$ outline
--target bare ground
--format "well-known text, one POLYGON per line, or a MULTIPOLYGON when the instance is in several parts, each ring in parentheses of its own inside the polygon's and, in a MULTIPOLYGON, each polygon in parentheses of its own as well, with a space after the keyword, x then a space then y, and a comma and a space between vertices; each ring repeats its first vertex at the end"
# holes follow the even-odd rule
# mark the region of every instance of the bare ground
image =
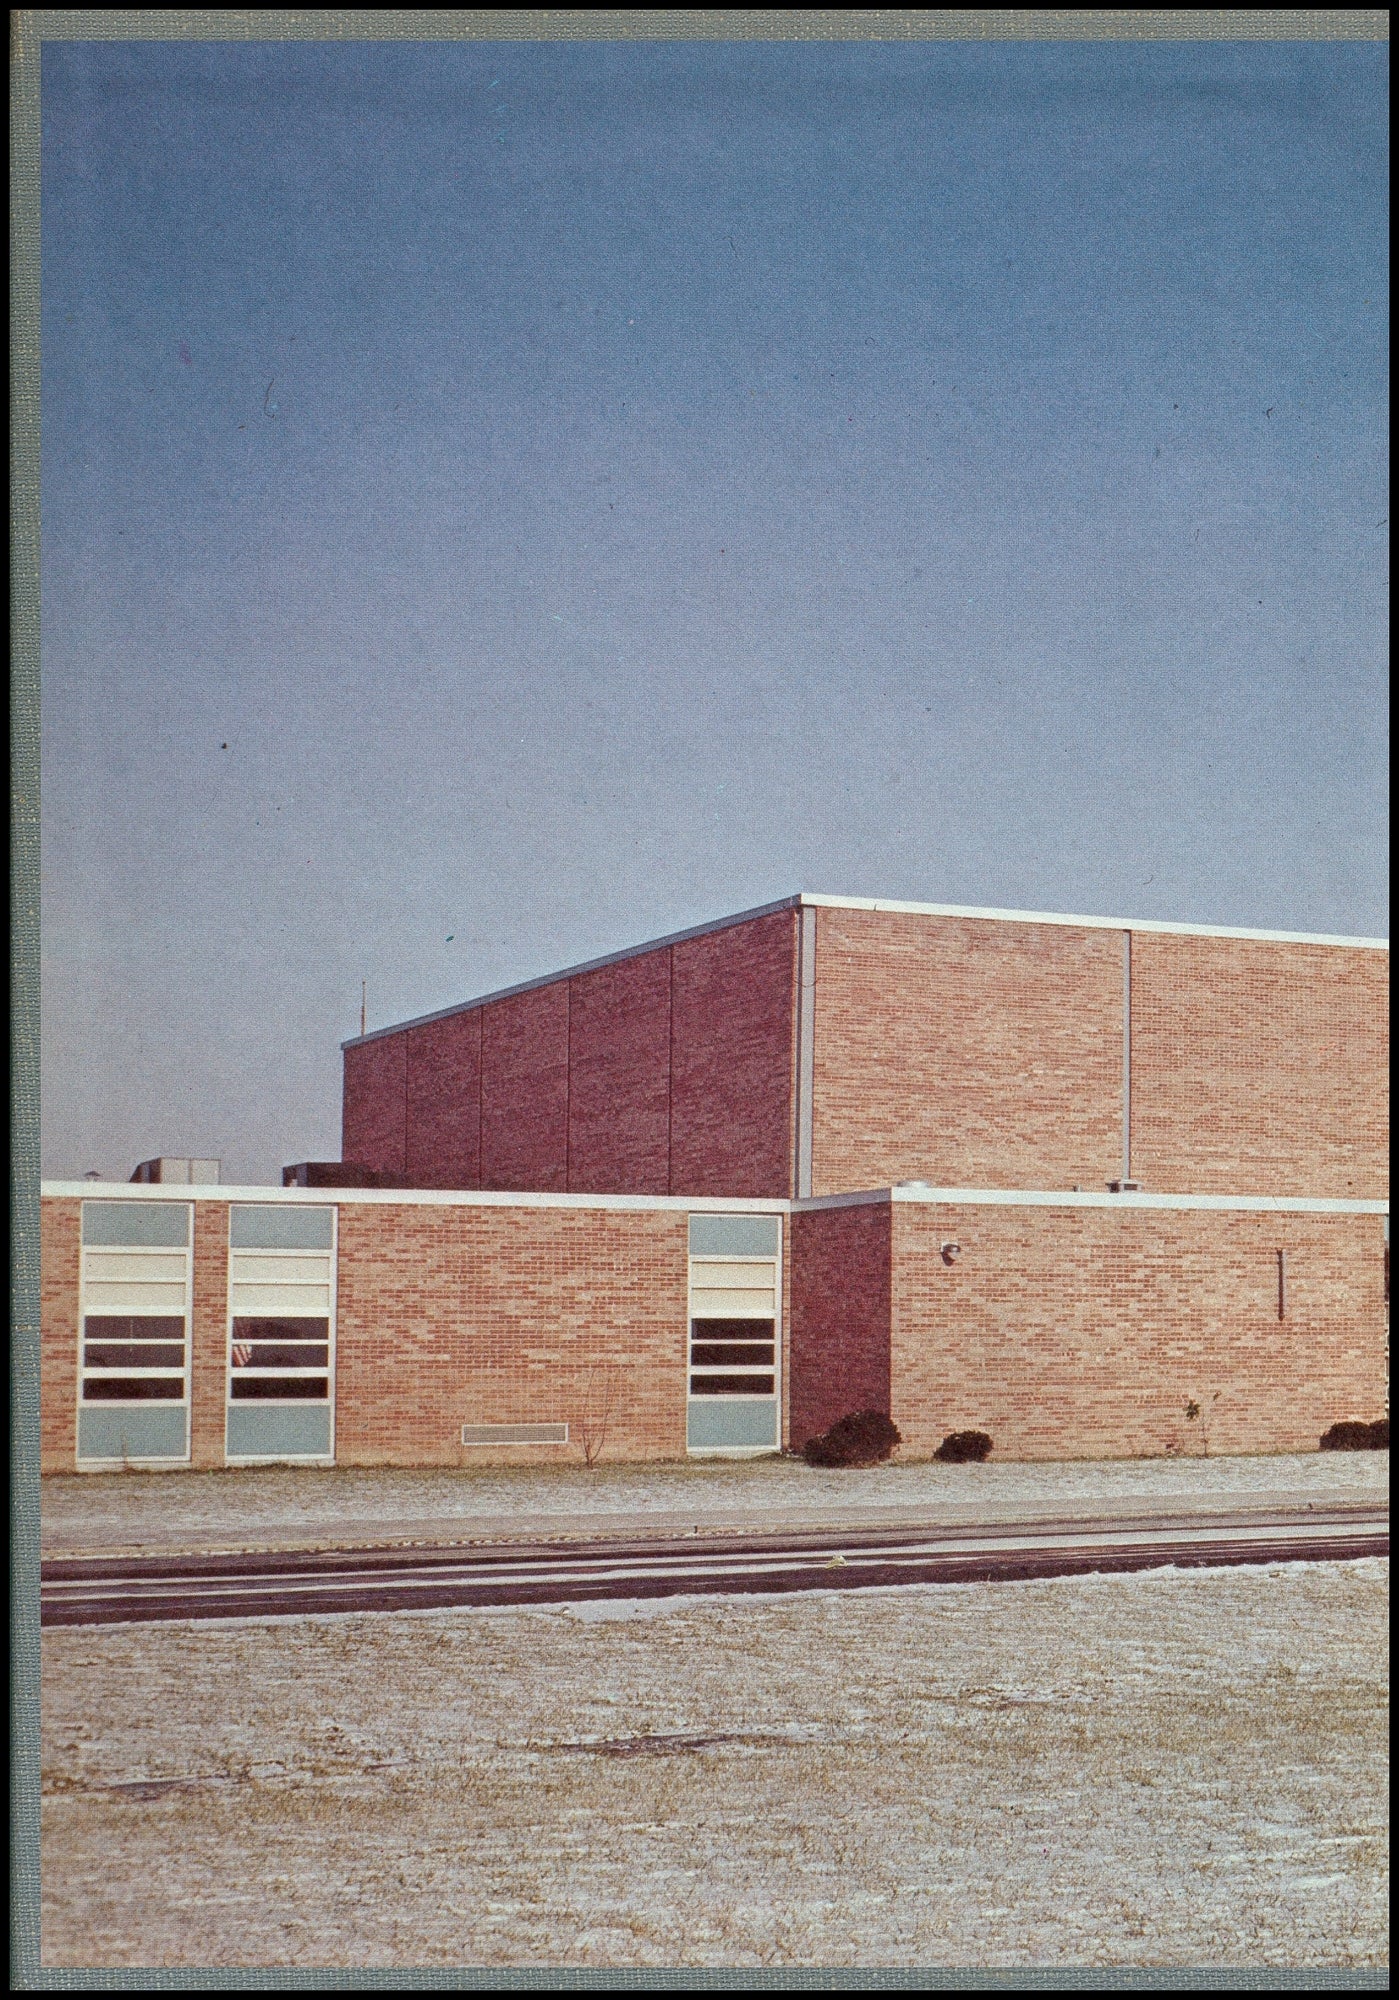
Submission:
POLYGON ((1370 1561, 604 1607, 53 1630, 44 1635, 43 1963, 52 1966, 456 1966, 1383 1965, 1387 1953, 1386 1562, 1370 1561))
POLYGON ((566 1532, 570 1525, 620 1528, 631 1523, 728 1523, 898 1515, 908 1509, 924 1520, 995 1519, 1045 1511, 1084 1514, 1258 1505, 1286 1501, 1388 1500, 1387 1451, 1220 1459, 1204 1458, 986 1465, 892 1464, 865 1470, 823 1471, 789 1459, 620 1466, 446 1470, 264 1468, 227 1471, 67 1476, 43 1480, 41 1503, 44 1547, 169 1546, 182 1541, 248 1544, 435 1533, 566 1532))

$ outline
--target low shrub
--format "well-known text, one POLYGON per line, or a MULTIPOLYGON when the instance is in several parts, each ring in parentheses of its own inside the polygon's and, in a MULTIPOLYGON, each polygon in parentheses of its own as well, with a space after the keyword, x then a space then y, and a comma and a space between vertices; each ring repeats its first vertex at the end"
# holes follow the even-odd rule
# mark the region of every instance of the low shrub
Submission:
POLYGON ((802 1455, 809 1465, 824 1467, 852 1467, 874 1465, 885 1461, 902 1441, 901 1434, 886 1413, 871 1410, 849 1414, 830 1426, 826 1432, 807 1440, 802 1455))
POLYGON ((934 1454, 935 1459, 947 1462, 981 1462, 988 1458, 993 1448, 992 1438, 984 1432, 978 1430, 957 1431, 945 1438, 934 1454))
POLYGON ((1389 1449, 1389 1419, 1383 1418, 1368 1422, 1351 1420, 1334 1423, 1320 1439, 1319 1448, 1324 1451, 1341 1450, 1389 1449))

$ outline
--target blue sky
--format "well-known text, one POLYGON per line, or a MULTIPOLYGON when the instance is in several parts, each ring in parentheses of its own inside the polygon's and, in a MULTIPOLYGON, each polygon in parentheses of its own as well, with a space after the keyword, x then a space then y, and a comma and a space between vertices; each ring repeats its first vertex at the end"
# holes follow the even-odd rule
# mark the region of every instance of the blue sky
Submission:
POLYGON ((338 1151, 339 1040, 356 1030, 362 978, 373 1026, 797 890, 1350 933, 1384 933, 1386 49, 1370 44, 47 44, 44 51, 44 1172, 122 1174, 151 1152, 217 1154, 239 1179, 338 1151))

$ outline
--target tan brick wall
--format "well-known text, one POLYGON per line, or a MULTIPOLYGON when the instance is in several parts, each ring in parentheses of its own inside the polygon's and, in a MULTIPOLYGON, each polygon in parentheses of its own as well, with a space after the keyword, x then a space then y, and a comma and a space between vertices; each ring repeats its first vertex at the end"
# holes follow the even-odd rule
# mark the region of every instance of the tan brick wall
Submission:
MULTIPOLYGON (((856 1404, 889 1407, 911 1457, 927 1456, 953 1428, 989 1430, 999 1459, 1136 1456, 1202 1449, 1205 1426, 1185 1421, 1188 1398, 1204 1406, 1212 1452, 1310 1450, 1334 1420, 1379 1415, 1386 1405, 1382 1217, 871 1203, 795 1216, 784 1230, 787 1434, 794 1444, 856 1404), (1286 1318, 1278 1319, 1277 1250, 1288 1253, 1286 1318), (951 1266, 938 1253, 949 1239, 962 1247, 951 1266)), ((603 1457, 619 1461, 684 1457, 688 1219, 685 1211, 588 1211, 346 1203, 339 1210, 337 1457, 342 1464, 576 1463, 589 1399, 596 1417, 610 1375, 613 1404, 603 1457), (567 1447, 463 1448, 463 1422, 568 1421, 567 1447)), ((73 1469, 78 1332, 79 1202, 47 1197, 42 1204, 42 1469, 73 1469)), ((228 1203, 196 1203, 193 1464, 223 1463, 228 1203)))
POLYGON ((822 908, 818 911, 813 1111, 813 1193, 818 1195, 923 1180, 937 1186, 1051 1189, 1100 1188, 1122 1171, 1122 935, 1109 931, 822 908))
POLYGON ((928 1454, 954 1429, 989 1431, 999 1459, 1146 1456, 1202 1450, 1202 1424, 1184 1419, 1187 1399, 1202 1405, 1212 1453, 1310 1451, 1332 1421, 1380 1416, 1386 1404, 1382 1217, 1111 1209, 944 1207, 894 1204, 892 1411, 910 1458, 928 1454), (1277 1250, 1287 1251, 1286 1318, 1278 1319, 1277 1250), (941 1260, 939 1244, 958 1241, 962 1254, 950 1267, 941 1260))
POLYGON ((229 1206, 226 1202, 202 1201, 195 1204, 192 1326, 191 1435, 191 1465, 197 1469, 220 1468, 225 1462, 229 1206))
POLYGON ((534 1465, 581 1459, 579 1434, 589 1393, 597 1415, 609 1370, 615 1399, 603 1457, 633 1460, 684 1456, 688 1219, 683 1212, 619 1212, 348 1205, 340 1209, 337 1333, 337 1460, 343 1464, 476 1464, 514 1461, 534 1465), (569 1422, 568 1446, 463 1448, 459 1438, 463 1423, 569 1422))
MULTIPOLYGON (((1123 931, 823 908, 818 911, 813 1113, 813 1193, 831 1193, 921 1179, 937 1186, 1099 1190, 1123 1172, 1123 931)), ((1387 952, 1135 931, 1132 935, 1132 1177, 1156 1192, 1383 1198, 1387 1195, 1387 952)))
POLYGON ((1388 953, 1373 950, 1134 933, 1132 949, 1133 1170, 1146 1187, 1165 1192, 1272 1193, 1381 1200, 1388 1194, 1388 953))
POLYGON ((70 1472, 75 1469, 81 1239, 80 1200, 44 1198, 40 1205, 40 1424, 41 1472, 70 1472))

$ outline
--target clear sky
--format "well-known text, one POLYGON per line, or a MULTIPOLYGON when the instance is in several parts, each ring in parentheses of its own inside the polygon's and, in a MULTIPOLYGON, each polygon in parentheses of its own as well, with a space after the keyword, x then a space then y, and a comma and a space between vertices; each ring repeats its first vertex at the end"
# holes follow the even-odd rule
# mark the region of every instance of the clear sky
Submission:
POLYGON ((357 1031, 362 978, 372 1027, 797 890, 1345 933, 1383 934, 1385 161, 1387 50, 1374 44, 46 44, 44 51, 44 1172, 119 1174, 154 1152, 221 1155, 227 1178, 274 1180, 287 1160, 339 1156, 339 1040, 357 1031))

